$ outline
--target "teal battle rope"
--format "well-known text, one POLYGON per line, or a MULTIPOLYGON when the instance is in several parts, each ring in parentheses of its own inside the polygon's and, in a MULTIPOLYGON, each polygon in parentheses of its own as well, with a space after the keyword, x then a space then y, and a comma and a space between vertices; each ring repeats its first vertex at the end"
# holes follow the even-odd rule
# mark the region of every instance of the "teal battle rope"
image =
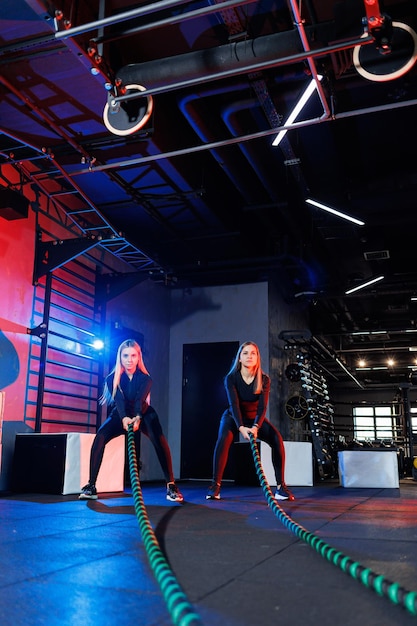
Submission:
POLYGON ((194 626, 201 625, 202 621, 187 599, 161 550, 154 532, 149 521, 144 503, 139 477, 138 467, 134 442, 134 433, 133 428, 130 424, 128 431, 128 452, 130 476, 136 514, 143 541, 150 565, 161 590, 169 612, 174 624, 180 626, 194 626))
POLYGON ((293 521, 282 509, 277 503, 265 477, 261 463, 259 451, 254 437, 250 434, 250 442, 256 470, 260 483, 269 506, 283 524, 312 547, 324 557, 367 587, 373 589, 378 595, 387 597, 395 604, 400 605, 413 615, 417 616, 417 592, 406 590, 397 583, 392 582, 363 566, 329 545, 315 535, 293 521))

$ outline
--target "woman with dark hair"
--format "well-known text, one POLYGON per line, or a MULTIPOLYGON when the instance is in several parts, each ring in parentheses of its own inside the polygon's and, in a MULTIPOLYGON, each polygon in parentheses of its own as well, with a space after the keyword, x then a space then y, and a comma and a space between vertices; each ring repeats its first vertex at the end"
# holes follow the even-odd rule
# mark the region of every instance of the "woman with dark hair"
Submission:
POLYGON ((166 480, 167 486, 166 498, 171 501, 178 502, 183 502, 183 497, 175 483, 173 472, 171 455, 169 446, 162 429, 157 413, 150 405, 150 391, 152 384, 152 380, 144 364, 141 349, 138 343, 130 338, 121 343, 118 349, 115 366, 106 379, 103 394, 100 400, 101 404, 107 403, 113 407, 108 417, 98 430, 91 449, 89 482, 82 488, 79 499, 97 499, 96 481, 101 465, 106 444, 111 440, 127 431, 132 423, 137 453, 139 451, 140 433, 146 435, 151 441, 154 447, 166 480))
POLYGON ((285 485, 284 478, 285 450, 281 434, 265 417, 269 398, 270 386, 270 377, 262 371, 260 354, 258 346, 252 342, 245 342, 240 346, 231 368, 225 378, 225 386, 229 405, 221 418, 216 446, 214 451, 213 468, 213 479, 205 499, 212 499, 219 500, 221 483, 231 444, 239 432, 245 440, 250 440, 250 434, 269 444, 272 451, 272 460, 277 484, 275 496, 276 500, 294 500, 294 497, 285 485))

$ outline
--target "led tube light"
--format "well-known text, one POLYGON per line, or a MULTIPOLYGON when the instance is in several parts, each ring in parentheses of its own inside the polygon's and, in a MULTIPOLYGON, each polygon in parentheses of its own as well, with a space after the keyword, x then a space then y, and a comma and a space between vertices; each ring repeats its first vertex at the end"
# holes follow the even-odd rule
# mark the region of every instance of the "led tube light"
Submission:
POLYGON ((364 288, 384 279, 384 276, 380 276, 376 278, 375 278, 355 287, 345 292, 345 295, 347 295, 364 288))
POLYGON ((362 226, 366 223, 362 221, 349 215, 339 211, 312 199, 308 198, 305 203, 307 203, 337 216, 352 222, 358 225, 362 226))
MULTIPOLYGON (((312 79, 305 90, 292 111, 289 116, 284 125, 285 126, 291 125, 295 121, 299 114, 306 104, 316 89, 316 80, 312 79)), ((277 147, 284 137, 288 130, 288 129, 279 132, 274 140, 272 145, 277 147)), ((319 75, 317 77, 320 82, 322 80, 323 76, 319 75)))

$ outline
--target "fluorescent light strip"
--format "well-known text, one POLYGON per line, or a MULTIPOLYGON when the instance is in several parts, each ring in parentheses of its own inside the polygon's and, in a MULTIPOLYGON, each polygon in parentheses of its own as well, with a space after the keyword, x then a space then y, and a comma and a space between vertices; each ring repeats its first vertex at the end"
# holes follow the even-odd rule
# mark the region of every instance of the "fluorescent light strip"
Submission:
POLYGON ((390 369, 386 366, 374 367, 358 367, 360 366, 356 367, 356 371, 373 371, 386 370, 390 369))
MULTIPOLYGON (((284 125, 285 126, 291 125, 295 121, 299 114, 306 104, 316 89, 316 80, 312 79, 305 90, 292 111, 289 116, 284 125)), ((274 146, 278 146, 289 129, 280 131, 274 140, 272 144, 274 146)), ((317 77, 320 82, 324 76, 318 75, 317 77)))
POLYGON ((371 285, 379 281, 384 279, 384 276, 380 276, 376 278, 375 278, 349 290, 345 292, 345 295, 347 295, 371 285))
POLYGON ((337 216, 352 222, 358 225, 363 226, 365 222, 341 212, 321 203, 309 198, 305 200, 307 203, 337 216))
POLYGON ((384 330, 379 330, 381 331, 357 331, 350 333, 353 337, 353 335, 358 335, 362 336, 363 335, 367 335, 388 334, 388 331, 384 330))
POLYGON ((370 330, 362 331, 355 331, 349 334, 353 336, 364 335, 379 335, 394 334, 413 333, 417 333, 417 329, 407 329, 393 330, 385 329, 387 330, 369 331, 370 330))

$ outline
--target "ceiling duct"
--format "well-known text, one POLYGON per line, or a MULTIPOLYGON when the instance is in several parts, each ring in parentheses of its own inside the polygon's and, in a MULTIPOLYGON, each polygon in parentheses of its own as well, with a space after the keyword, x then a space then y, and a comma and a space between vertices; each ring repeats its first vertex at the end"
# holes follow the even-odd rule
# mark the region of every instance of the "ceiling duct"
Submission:
MULTIPOLYGON (((155 60, 148 62, 127 65, 117 72, 117 79, 121 80, 123 85, 139 83, 149 89, 161 86, 167 87, 179 81, 187 81, 198 79, 206 81, 218 74, 234 73, 239 74, 250 72, 253 67, 263 63, 270 63, 276 61, 276 66, 280 65, 280 59, 286 59, 285 64, 290 65, 289 57, 296 56, 292 63, 303 61, 298 55, 305 53, 298 32, 294 30, 264 36, 250 40, 238 41, 209 49, 196 51, 168 58, 155 60)), ((333 36, 334 26, 332 22, 306 28, 306 33, 314 40, 316 45, 326 46, 333 36)))

